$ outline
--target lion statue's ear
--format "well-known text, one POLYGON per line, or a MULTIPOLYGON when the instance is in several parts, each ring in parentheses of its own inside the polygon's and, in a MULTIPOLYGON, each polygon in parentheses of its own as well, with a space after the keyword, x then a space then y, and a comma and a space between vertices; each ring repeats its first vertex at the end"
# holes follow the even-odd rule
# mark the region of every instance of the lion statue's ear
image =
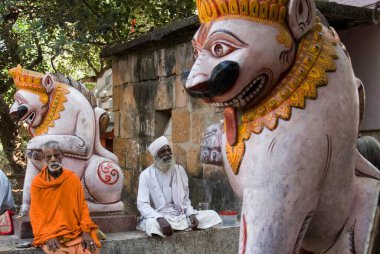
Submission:
POLYGON ((49 94, 54 88, 55 86, 55 81, 56 83, 54 76, 50 74, 48 74, 44 76, 42 80, 42 84, 45 88, 47 93, 49 94))
POLYGON ((315 23, 316 15, 316 6, 314 0, 289 0, 288 5, 288 14, 287 21, 288 25, 296 40, 300 39, 303 36, 312 29, 315 23))

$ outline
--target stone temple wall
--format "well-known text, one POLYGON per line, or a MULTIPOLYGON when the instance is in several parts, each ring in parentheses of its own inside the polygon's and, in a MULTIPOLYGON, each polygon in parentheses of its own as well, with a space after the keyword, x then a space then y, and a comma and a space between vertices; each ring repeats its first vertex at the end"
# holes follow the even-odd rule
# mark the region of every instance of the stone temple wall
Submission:
POLYGON ((232 209, 237 210, 240 206, 238 201, 229 185, 222 167, 199 164, 199 157, 202 132, 211 124, 216 123, 223 119, 222 113, 198 100, 190 99, 183 88, 182 83, 185 79, 194 62, 192 45, 190 41, 198 26, 196 18, 190 18, 176 23, 127 43, 127 50, 116 50, 117 54, 111 50, 112 64, 114 127, 114 152, 118 157, 126 177, 123 197, 127 207, 127 212, 136 213, 136 200, 139 174, 152 163, 152 159, 147 149, 148 144, 161 135, 167 136, 173 142, 173 150, 177 163, 183 166, 188 173, 190 185, 190 196, 193 206, 197 207, 199 202, 210 202, 210 208, 217 210, 232 209))

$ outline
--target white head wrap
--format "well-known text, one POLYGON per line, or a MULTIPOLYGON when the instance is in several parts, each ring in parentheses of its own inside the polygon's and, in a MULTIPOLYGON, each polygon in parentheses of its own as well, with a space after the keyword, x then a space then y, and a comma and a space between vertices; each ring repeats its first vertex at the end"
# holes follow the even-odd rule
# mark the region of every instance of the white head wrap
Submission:
POLYGON ((163 146, 168 145, 169 145, 169 141, 168 140, 165 136, 162 136, 158 138, 149 145, 148 149, 152 156, 155 157, 157 153, 163 146))

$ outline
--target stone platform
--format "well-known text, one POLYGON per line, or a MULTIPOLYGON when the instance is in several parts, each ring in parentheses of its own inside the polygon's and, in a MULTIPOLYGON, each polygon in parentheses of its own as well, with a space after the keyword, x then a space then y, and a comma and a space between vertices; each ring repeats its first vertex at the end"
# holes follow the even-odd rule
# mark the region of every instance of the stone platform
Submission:
MULTIPOLYGON (((91 216, 92 220, 98 225, 100 230, 105 233, 114 233, 121 232, 132 231, 136 229, 137 220, 135 215, 127 215, 122 214, 118 215, 101 215, 91 216)), ((28 216, 24 217, 19 217, 13 216, 14 233, 18 238, 23 239, 32 238, 33 236, 32 230, 30 222, 30 218, 28 216)))
MULTIPOLYGON (((164 239, 157 237, 150 238, 141 232, 135 231, 120 233, 113 233, 107 234, 107 240, 102 241, 103 246, 101 250, 101 254, 142 254, 146 253, 163 254, 171 253, 180 254, 233 254, 238 252, 239 226, 226 227, 220 226, 206 230, 200 230, 185 232, 175 232, 171 237, 164 239)), ((0 237, 0 254, 43 254, 42 250, 34 248, 18 249, 14 245, 27 240, 21 240, 14 236, 8 236, 0 237)))

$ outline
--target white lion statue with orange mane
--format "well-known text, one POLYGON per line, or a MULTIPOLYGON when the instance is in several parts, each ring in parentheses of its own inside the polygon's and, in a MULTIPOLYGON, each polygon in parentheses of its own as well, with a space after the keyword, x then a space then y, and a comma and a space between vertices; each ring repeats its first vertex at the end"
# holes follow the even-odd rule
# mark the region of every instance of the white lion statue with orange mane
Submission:
POLYGON ((14 96, 15 100, 9 112, 28 124, 31 138, 27 145, 27 155, 28 159, 23 191, 23 202, 21 208, 20 215, 25 215, 29 212, 30 198, 30 187, 32 180, 45 165, 41 152, 42 144, 53 140, 59 142, 64 154, 62 163, 64 167, 73 171, 81 178, 85 191, 90 212, 110 212, 123 211, 124 205, 121 199, 121 193, 124 181, 123 173, 118 164, 118 159, 114 154, 103 148, 100 142, 100 119, 106 116, 105 111, 97 107, 94 95, 81 83, 60 74, 49 74, 45 75, 21 68, 21 65, 9 71, 14 80, 17 90, 14 96))
POLYGON ((356 145, 359 122, 359 101, 358 88, 361 84, 355 78, 349 57, 333 29, 321 23, 313 0, 197 0, 198 15, 201 25, 193 40, 195 62, 186 82, 185 88, 189 95, 224 109, 224 127, 215 125, 208 130, 201 152, 202 160, 207 163, 223 163, 230 182, 236 194, 243 200, 240 235, 240 253, 269 254, 298 254, 301 248, 313 253, 367 253, 379 194, 379 172, 357 152, 356 145))

